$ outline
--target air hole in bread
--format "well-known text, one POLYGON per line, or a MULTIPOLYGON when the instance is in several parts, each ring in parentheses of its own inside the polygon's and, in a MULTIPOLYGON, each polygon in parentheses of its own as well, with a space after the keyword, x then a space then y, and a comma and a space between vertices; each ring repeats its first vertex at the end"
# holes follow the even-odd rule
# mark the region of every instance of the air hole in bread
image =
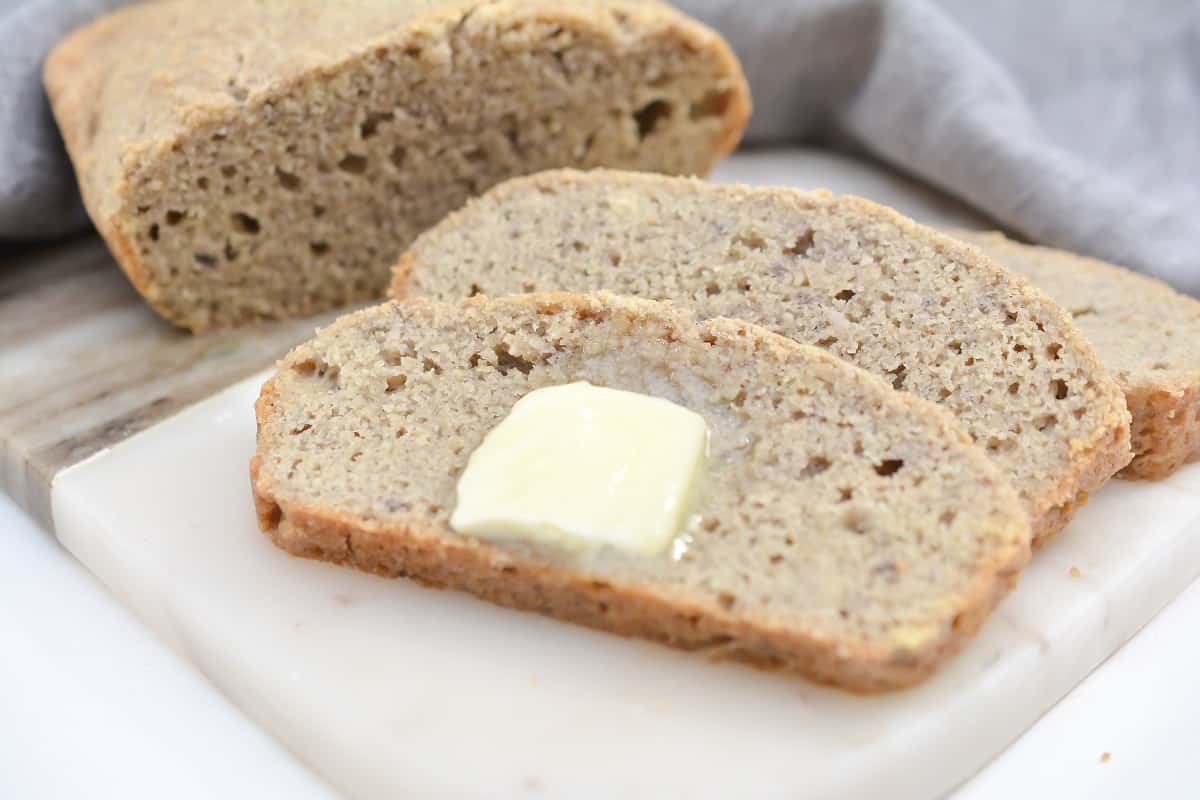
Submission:
POLYGON ((1062 348, 1062 345, 1058 343, 1052 343, 1047 348, 1047 355, 1053 360, 1060 360, 1060 352, 1062 348))
POLYGON ((827 336, 829 337, 824 337, 816 341, 816 345, 826 349, 830 348, 834 344, 838 342, 838 338, 833 336, 827 336))
POLYGON ((579 240, 574 240, 572 243, 572 249, 576 252, 583 252, 587 250, 587 245, 583 242, 579 240))
POLYGON ((394 120, 394 114, 390 112, 369 112, 360 126, 360 137, 365 140, 375 136, 380 125, 394 120))
POLYGON ((817 456, 810 459, 807 465, 799 473, 798 478, 809 478, 819 475, 829 469, 831 462, 826 458, 822 456, 817 456))
POLYGON ((327 254, 330 250, 330 246, 327 242, 321 241, 315 241, 309 243, 310 252, 314 255, 318 256, 327 254))
POLYGON ((199 265, 207 267, 213 267, 217 265, 218 261, 216 257, 207 253, 193 253, 193 260, 199 265))
POLYGON ((949 349, 953 350, 957 354, 961 354, 963 346, 962 342, 958 340, 953 340, 947 345, 949 349))
POLYGON ((337 165, 340 170, 349 174, 358 175, 365 173, 368 165, 367 157, 356 154, 349 154, 339 161, 337 165))
POLYGON ((400 348, 385 348, 381 350, 381 357, 386 364, 390 366, 399 366, 404 358, 414 358, 417 354, 415 342, 405 340, 400 348))
POLYGON ((839 494, 838 503, 844 503, 850 501, 853 497, 853 489, 850 487, 839 487, 839 494))
POLYGON ((305 423, 290 430, 290 435, 299 435, 313 428, 310 423, 305 423))
POLYGON ((765 249, 766 245, 766 241, 760 236, 756 234, 739 234, 734 240, 735 243, 744 247, 757 251, 765 249))
POLYGON ((535 363, 528 359, 512 354, 505 343, 500 343, 493 349, 497 359, 496 368, 501 374, 507 376, 511 370, 515 369, 525 375, 530 375, 535 363))
POLYGON ((407 375, 401 373, 389 376, 386 379, 386 388, 385 393, 392 393, 404 387, 407 381, 407 375))
POLYGON ((249 235, 255 235, 259 233, 261 229, 261 225, 257 219, 243 212, 236 212, 231 215, 231 219, 234 227, 238 232, 249 235))
POLYGON ((424 358, 422 364, 423 371, 428 372, 432 372, 435 374, 441 374, 442 368, 436 362, 429 358, 424 358))
POLYGON ((227 178, 231 178, 237 175, 237 170, 236 166, 232 165, 223 165, 220 170, 222 175, 227 178))
POLYGON ((666 101, 659 99, 650 102, 634 113, 634 119, 636 123, 639 139, 643 139, 652 134, 661 121, 670 117, 672 112, 671 104, 666 101))
POLYGON ((885 477, 893 475, 899 471, 904 465, 903 459, 885 459, 874 467, 875 471, 877 475, 885 477))
POLYGON ((1061 379, 1053 379, 1050 384, 1056 399, 1060 400, 1065 399, 1068 395, 1068 388, 1066 382, 1061 379))
POLYGON ((903 388, 907 375, 907 366, 904 364, 900 364, 894 369, 888 371, 888 374, 893 375, 892 384, 895 389, 900 390, 903 388))
POLYGON ((938 522, 944 526, 949 526, 956 520, 957 513, 953 511, 946 511, 939 515, 938 522))
POLYGON ((298 191, 301 187, 301 179, 296 175, 276 167, 275 170, 275 175, 278 183, 287 191, 298 191))
POLYGON ((150 239, 153 241, 159 241, 160 229, 158 223, 155 223, 150 226, 148 234, 150 239))
POLYGON ((239 254, 238 250, 232 246, 232 243, 227 239, 225 242, 223 250, 223 254, 228 262, 232 262, 236 260, 239 254))
POLYGON ((1020 382, 1012 382, 1008 387, 1008 393, 1012 395, 1018 394, 1020 387, 1020 382))
POLYGON ((168 226, 174 226, 180 223, 185 218, 185 213, 177 210, 168 210, 165 215, 165 221, 168 226))
POLYGON ((1015 324, 1018 320, 1018 314, 1012 311, 1006 311, 1005 316, 1004 325, 1010 325, 1015 324))
POLYGON ((736 602, 736 595, 728 592, 722 592, 718 594, 718 602, 722 608, 727 610, 732 609, 736 602))
POLYGON ((799 256, 803 256, 807 254, 813 245, 814 239, 814 230, 808 229, 801 233, 796 239, 791 246, 783 248, 784 255, 799 256))
POLYGON ((1047 414, 1039 417, 1035 422, 1035 426, 1038 431, 1044 432, 1052 430, 1057 426, 1058 420, 1057 416, 1052 414, 1047 414))
POLYGON ((835 298, 842 301, 848 301, 855 296, 855 292, 850 289, 843 289, 836 294, 835 298))

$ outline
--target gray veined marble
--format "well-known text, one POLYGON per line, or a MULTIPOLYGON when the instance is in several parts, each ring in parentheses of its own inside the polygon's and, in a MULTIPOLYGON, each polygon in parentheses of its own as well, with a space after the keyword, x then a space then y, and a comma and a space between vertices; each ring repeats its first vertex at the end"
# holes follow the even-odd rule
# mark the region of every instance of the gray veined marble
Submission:
POLYGON ((336 313, 196 336, 166 324, 145 306, 98 238, 89 236, 48 247, 11 247, 0 251, 0 486, 46 527, 53 528, 49 500, 49 486, 57 473, 263 367, 312 334, 314 327, 329 322, 336 313))

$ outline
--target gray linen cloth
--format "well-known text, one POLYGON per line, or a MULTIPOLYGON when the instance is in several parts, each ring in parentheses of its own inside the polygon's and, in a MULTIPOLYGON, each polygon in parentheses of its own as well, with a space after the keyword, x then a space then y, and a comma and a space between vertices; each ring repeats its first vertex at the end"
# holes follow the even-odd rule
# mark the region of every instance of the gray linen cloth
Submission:
MULTIPOLYGON (((945 190, 1031 240, 1095 255, 1155 275, 1190 293, 1200 294, 1200 3, 1195 0, 678 0, 676 4, 724 33, 744 63, 756 102, 746 141, 750 144, 794 142, 822 143, 873 157, 945 190)), ((40 87, 40 62, 55 40, 80 22, 120 4, 122 0, 0 0, 0 238, 25 239, 60 236, 87 225, 40 87)))

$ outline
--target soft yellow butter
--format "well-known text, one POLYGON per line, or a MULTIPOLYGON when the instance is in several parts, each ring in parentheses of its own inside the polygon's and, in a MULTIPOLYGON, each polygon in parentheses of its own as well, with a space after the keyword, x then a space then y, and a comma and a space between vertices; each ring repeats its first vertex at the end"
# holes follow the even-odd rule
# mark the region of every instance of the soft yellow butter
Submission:
POLYGON ((703 466, 707 445, 707 426, 701 415, 663 399, 579 382, 535 390, 518 401, 505 419, 489 433, 471 456, 458 485, 457 503, 450 524, 457 532, 486 538, 548 542, 579 549, 607 545, 648 556, 665 550, 681 527, 703 466))

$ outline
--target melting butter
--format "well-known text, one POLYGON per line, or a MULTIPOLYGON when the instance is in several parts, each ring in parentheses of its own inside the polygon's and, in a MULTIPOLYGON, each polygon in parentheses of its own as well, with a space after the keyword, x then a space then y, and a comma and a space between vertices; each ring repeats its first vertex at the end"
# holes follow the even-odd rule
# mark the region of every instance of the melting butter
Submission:
POLYGON ((579 549, 605 545, 642 555, 662 554, 676 537, 688 513, 703 468, 709 431, 702 416, 665 399, 578 382, 539 389, 523 396, 473 453, 458 483, 456 504, 450 524, 459 533, 493 539, 544 542, 579 549))

